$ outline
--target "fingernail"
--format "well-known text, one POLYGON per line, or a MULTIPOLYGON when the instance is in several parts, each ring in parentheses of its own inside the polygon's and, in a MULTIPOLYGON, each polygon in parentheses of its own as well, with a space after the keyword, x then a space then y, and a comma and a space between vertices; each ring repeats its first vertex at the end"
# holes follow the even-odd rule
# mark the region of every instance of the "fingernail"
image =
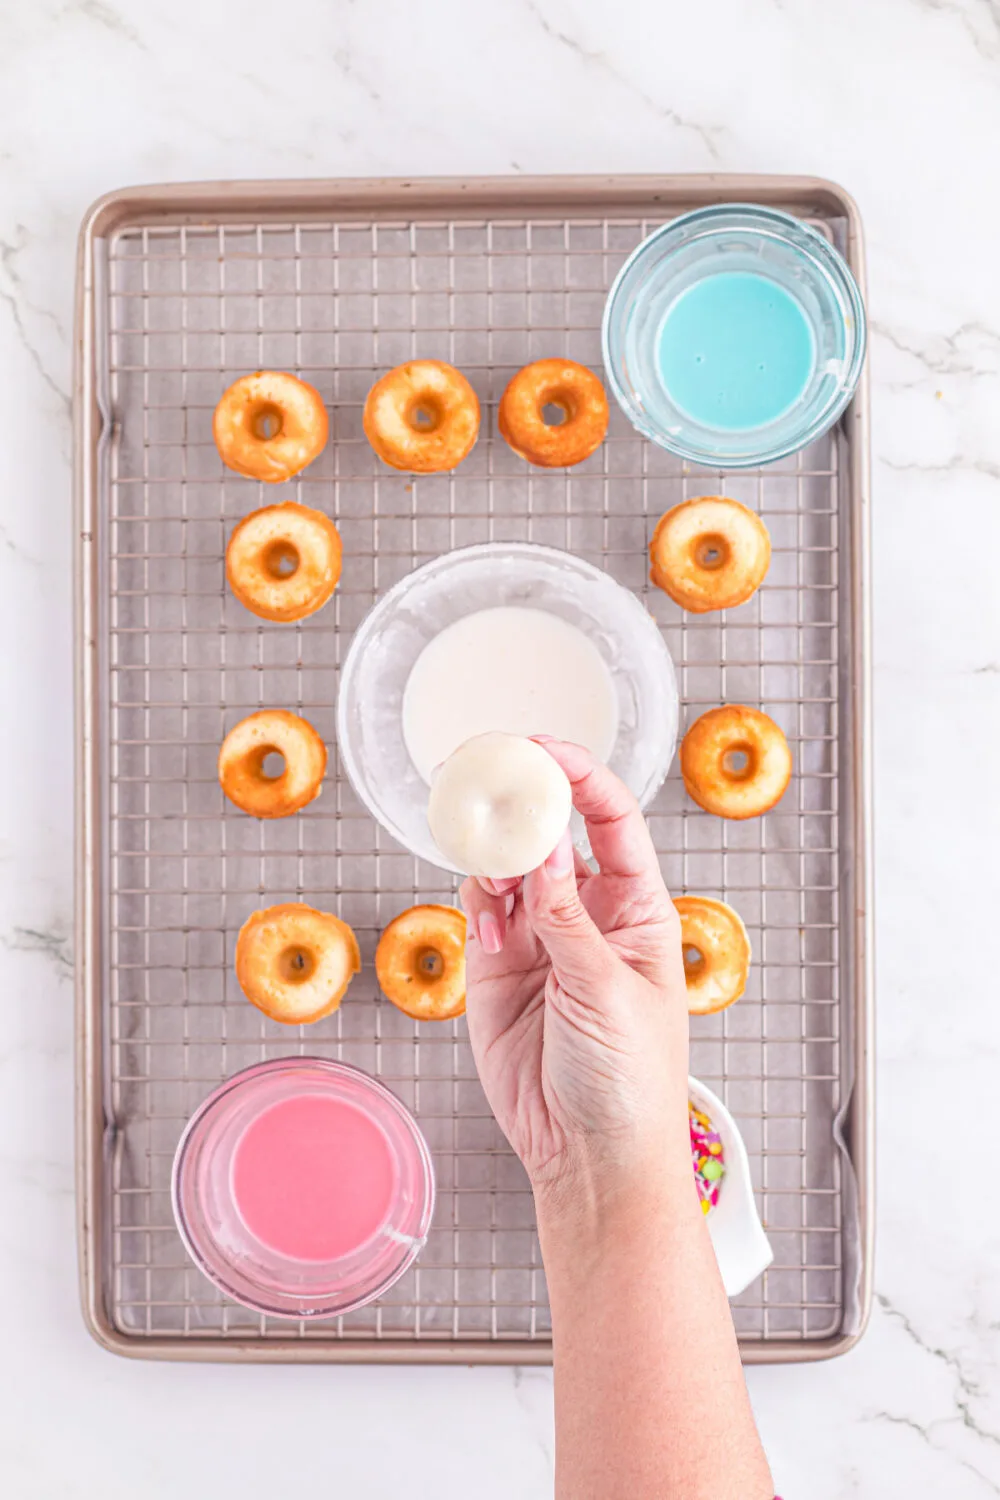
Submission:
POLYGON ((507 918, 511 918, 516 902, 516 894, 512 891, 505 897, 505 914, 507 918))
POLYGON ((572 873, 574 865, 573 845, 570 830, 567 828, 556 847, 545 862, 545 867, 548 873, 555 877, 560 878, 572 873))
POLYGON ((484 878, 480 880, 480 884, 491 894, 499 896, 516 887, 519 883, 521 877, 514 877, 494 879, 484 878))
POLYGON ((555 737, 547 734, 537 734, 530 737, 538 744, 555 743, 555 737))
POLYGON ((491 913, 482 913, 479 919, 479 939, 483 949, 488 955, 497 955, 503 948, 503 937, 498 921, 491 913))

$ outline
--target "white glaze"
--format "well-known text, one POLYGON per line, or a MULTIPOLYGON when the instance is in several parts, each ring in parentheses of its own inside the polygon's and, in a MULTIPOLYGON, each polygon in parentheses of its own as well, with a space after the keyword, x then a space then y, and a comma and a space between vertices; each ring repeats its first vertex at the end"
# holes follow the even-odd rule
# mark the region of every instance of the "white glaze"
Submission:
POLYGON ((486 733, 464 743, 449 756, 434 774, 428 805, 428 820, 432 834, 448 861, 469 874, 497 879, 521 875, 538 867, 551 853, 568 825, 571 812, 571 791, 568 779, 552 757, 531 739, 502 733, 486 733))
POLYGON ((474 737, 495 731, 522 736, 545 734, 585 746, 603 761, 611 754, 617 730, 617 705, 612 678, 595 645, 576 626, 542 609, 505 606, 475 612, 453 623, 432 640, 417 659, 406 686, 403 701, 403 733, 410 754, 421 776, 429 783, 434 771, 458 747, 474 737))

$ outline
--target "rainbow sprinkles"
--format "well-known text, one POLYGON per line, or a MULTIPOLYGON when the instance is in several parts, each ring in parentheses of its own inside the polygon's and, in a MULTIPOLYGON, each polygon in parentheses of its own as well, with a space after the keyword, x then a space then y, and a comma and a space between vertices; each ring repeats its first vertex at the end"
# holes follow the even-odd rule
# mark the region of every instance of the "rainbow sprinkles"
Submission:
POLYGON ((717 1204, 725 1170, 722 1140, 708 1116, 689 1100, 689 1123, 694 1176, 699 1199, 703 1213, 707 1215, 717 1204))

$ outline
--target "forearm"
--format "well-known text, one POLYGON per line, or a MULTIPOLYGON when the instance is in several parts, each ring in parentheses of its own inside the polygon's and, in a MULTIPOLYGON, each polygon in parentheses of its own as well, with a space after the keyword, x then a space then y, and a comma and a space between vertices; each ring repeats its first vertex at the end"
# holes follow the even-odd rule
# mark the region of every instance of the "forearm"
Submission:
POLYGON ((549 1189, 537 1191, 538 1218, 554 1328, 558 1500, 772 1500, 773 1488, 751 1412, 730 1313, 691 1176, 690 1161, 675 1153, 672 1164, 658 1157, 649 1171, 622 1172, 611 1184, 588 1177, 571 1190, 549 1189))

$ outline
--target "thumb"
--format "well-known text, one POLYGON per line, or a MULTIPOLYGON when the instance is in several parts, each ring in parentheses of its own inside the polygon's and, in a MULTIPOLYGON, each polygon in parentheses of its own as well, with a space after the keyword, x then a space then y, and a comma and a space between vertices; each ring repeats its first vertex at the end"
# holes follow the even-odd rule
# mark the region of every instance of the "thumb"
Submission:
POLYGON ((550 957, 556 978, 564 989, 577 989, 601 986, 609 979, 614 957, 604 938, 583 906, 578 890, 572 840, 568 828, 556 848, 542 866, 529 874, 524 881, 524 906, 531 926, 550 957))

